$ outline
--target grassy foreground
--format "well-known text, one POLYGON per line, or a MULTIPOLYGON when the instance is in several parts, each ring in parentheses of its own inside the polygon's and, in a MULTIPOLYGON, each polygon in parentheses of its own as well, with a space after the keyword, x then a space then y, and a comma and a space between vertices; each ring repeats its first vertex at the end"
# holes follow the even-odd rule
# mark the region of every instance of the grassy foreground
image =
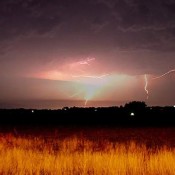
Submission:
POLYGON ((63 174, 67 175, 72 174, 78 175, 93 174, 101 175, 105 174, 114 175, 120 174, 121 175, 127 174, 142 175, 140 174, 149 175, 149 174, 154 175, 175 174, 175 149, 164 146, 160 148, 148 148, 143 144, 136 144, 135 142, 131 141, 127 143, 114 143, 107 141, 100 141, 96 140, 92 141, 82 138, 74 137, 61 139, 55 138, 46 139, 39 137, 31 138, 33 137, 16 137, 12 135, 2 135, 0 138, 0 174, 19 174, 23 175, 28 174, 54 174, 56 175, 63 174))

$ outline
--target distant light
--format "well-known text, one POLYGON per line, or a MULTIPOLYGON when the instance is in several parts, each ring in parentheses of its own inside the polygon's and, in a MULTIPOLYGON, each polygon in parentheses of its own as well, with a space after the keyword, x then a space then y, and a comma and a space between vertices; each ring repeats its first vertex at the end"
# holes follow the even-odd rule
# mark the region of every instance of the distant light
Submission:
POLYGON ((33 113, 34 113, 34 110, 30 111, 33 113))
POLYGON ((175 109, 175 104, 174 107, 175 109))
POLYGON ((129 115, 131 116, 134 116, 135 114, 133 112, 129 115))
POLYGON ((70 108, 67 107, 63 107, 62 110, 66 111, 70 108))
POLYGON ((96 112, 97 112, 97 109, 93 110, 96 112))

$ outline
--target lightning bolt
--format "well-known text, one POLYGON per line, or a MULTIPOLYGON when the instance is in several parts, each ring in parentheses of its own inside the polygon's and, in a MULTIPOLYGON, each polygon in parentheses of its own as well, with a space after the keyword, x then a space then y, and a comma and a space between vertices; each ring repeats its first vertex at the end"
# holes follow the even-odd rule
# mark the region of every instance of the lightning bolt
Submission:
POLYGON ((85 75, 72 75, 73 78, 88 78, 97 79, 101 79, 105 77, 111 75, 109 74, 106 74, 99 76, 85 75))
POLYGON ((148 79, 146 74, 144 75, 145 83, 144 90, 145 90, 147 97, 147 101, 149 97, 148 84, 148 79))
POLYGON ((78 74, 76 70, 76 73, 71 75, 71 77, 77 79, 75 80, 83 83, 83 91, 79 91, 72 95, 70 96, 73 97, 78 96, 78 95, 82 93, 82 94, 85 93, 84 97, 85 101, 84 106, 86 106, 88 102, 97 92, 101 87, 102 86, 103 86, 106 81, 102 81, 105 77, 111 75, 109 74, 95 75, 91 75, 85 72, 87 71, 83 70, 85 67, 83 66, 91 66, 91 63, 95 61, 95 58, 91 57, 87 57, 89 58, 84 59, 72 64, 72 67, 77 69, 77 67, 79 72, 78 74), (91 81, 93 78, 94 80, 91 83, 91 81), (95 84, 95 86, 90 85, 93 84, 95 84), (96 81, 97 80, 99 81, 96 81))
POLYGON ((77 96, 82 93, 82 91, 78 91, 80 92, 77 92, 74 94, 70 96, 72 98, 77 96))
POLYGON ((87 58, 86 60, 80 61, 79 60, 78 64, 83 65, 90 65, 90 62, 95 60, 95 58, 87 58))
MULTIPOLYGON (((90 99, 95 94, 97 89, 91 88, 89 89, 88 87, 85 91, 86 95, 85 96, 85 101, 84 106, 86 107, 87 104, 90 99), (88 95, 90 92, 90 96, 88 95), (88 88, 88 92, 87 90, 88 88)), ((72 76, 75 78, 83 78, 92 79, 96 79, 97 80, 98 79, 99 80, 100 78, 100 82, 97 81, 97 83, 99 83, 101 82, 101 80, 107 76, 111 75, 109 74, 105 74, 103 75, 98 76, 88 75, 84 75, 72 76)), ((101 87, 100 84, 99 85, 98 89, 99 88, 101 87)))
MULTIPOLYGON (((77 96, 81 94, 82 93, 84 92, 82 91, 80 91, 70 96, 72 98, 77 96)), ((86 107, 88 100, 89 99, 85 99, 84 107, 85 106, 86 107)))
POLYGON ((84 107, 85 106, 86 107, 88 100, 87 98, 85 101, 84 107))
MULTIPOLYGON (((147 95, 147 101, 149 97, 148 84, 148 79, 146 73, 144 76, 145 81, 145 85, 144 89, 147 95)), ((175 72, 175 69, 171 69, 173 70, 170 70, 167 72, 159 76, 152 78, 152 80, 154 80, 162 78, 171 73, 175 72)))
POLYGON ((163 77, 173 72, 175 72, 175 69, 173 69, 159 76, 153 78, 153 80, 162 78, 163 77))

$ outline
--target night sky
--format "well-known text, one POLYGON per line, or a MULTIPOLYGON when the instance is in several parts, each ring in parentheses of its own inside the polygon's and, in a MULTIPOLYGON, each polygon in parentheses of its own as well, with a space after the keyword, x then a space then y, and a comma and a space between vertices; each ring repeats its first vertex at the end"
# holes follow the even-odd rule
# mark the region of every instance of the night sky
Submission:
POLYGON ((175 0, 1 0, 0 3, 0 101, 0 108, 7 107, 34 107, 54 108, 66 106, 102 106, 119 105, 132 100, 144 101, 149 105, 174 105, 175 103, 175 36, 175 0))

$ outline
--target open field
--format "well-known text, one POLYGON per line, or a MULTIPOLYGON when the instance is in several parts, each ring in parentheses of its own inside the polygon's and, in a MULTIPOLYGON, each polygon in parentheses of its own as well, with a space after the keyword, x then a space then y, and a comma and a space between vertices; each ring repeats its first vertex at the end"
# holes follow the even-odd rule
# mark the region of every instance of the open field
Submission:
MULTIPOLYGON (((174 144, 170 145, 170 142, 166 141, 159 144, 152 145, 148 145, 149 142, 148 137, 145 141, 141 138, 140 142, 136 139, 132 139, 135 137, 140 137, 139 133, 142 133, 144 129, 140 131, 139 129, 122 129, 118 134, 113 131, 107 132, 103 130, 92 130, 89 137, 86 136, 84 132, 77 134, 68 135, 64 137, 56 132, 57 136, 53 136, 31 135, 15 135, 11 133, 4 133, 0 135, 0 174, 67 174, 100 174, 98 175, 107 174, 121 174, 119 175, 127 174, 142 175, 140 174, 152 175, 175 174, 175 149, 174 144), (117 135, 122 138, 122 132, 125 138, 127 131, 129 137, 125 140, 117 140, 117 135), (134 136, 131 139, 131 131, 133 131, 134 136), (109 136, 116 138, 112 141, 109 136)), ((146 129, 145 134, 150 133, 150 139, 156 139, 156 133, 160 131, 160 136, 163 140, 163 132, 165 137, 167 133, 175 130, 173 129, 167 129, 163 130, 159 129, 151 136, 151 129, 146 129)))

